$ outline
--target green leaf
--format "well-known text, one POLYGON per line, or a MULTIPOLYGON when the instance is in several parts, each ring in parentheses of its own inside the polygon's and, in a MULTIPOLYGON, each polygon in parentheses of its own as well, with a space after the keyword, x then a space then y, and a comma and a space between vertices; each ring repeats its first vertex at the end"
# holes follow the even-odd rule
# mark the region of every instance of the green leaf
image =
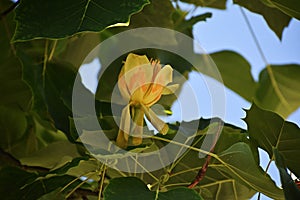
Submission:
POLYGON ((107 186, 104 191, 104 198, 107 200, 117 200, 121 199, 140 200, 140 199, 147 200, 151 200, 156 199, 160 200, 171 199, 179 199, 196 200, 200 200, 202 199, 194 190, 186 188, 179 188, 175 189, 165 192, 158 192, 156 195, 156 191, 150 191, 147 187, 145 183, 139 179, 134 177, 126 177, 122 178, 117 178, 110 180, 110 182, 107 186))
POLYGON ((71 168, 65 173, 68 175, 70 175, 76 177, 80 177, 84 175, 85 177, 89 177, 89 179, 92 179, 96 181, 99 181, 100 179, 99 173, 100 169, 100 164, 98 160, 94 160, 81 160, 78 165, 71 168))
POLYGON ((13 151, 13 147, 18 141, 22 140, 27 128, 27 122, 26 115, 24 112, 17 108, 12 108, 1 106, 0 107, 0 132, 1 134, 0 147, 4 150, 8 152, 12 152, 13 151))
POLYGON ((295 18, 299 20, 300 20, 300 2, 296 0, 269 0, 271 3, 283 12, 290 16, 295 18))
POLYGON ((3 150, 10 154, 17 159, 22 158, 28 156, 42 148, 46 146, 50 143, 61 140, 67 140, 63 133, 54 131, 42 125, 37 118, 37 114, 33 112, 27 113, 22 112, 18 109, 0 106, 1 113, 0 116, 0 129, 2 136, 3 140, 1 140, 0 145, 3 150))
POLYGON ((43 125, 47 125, 49 129, 55 130, 56 128, 65 132, 70 140, 72 139, 69 133, 70 128, 69 125, 69 119, 72 115, 71 106, 73 85, 77 72, 73 66, 67 62, 58 60, 49 60, 48 53, 48 41, 39 41, 29 42, 18 44, 17 53, 21 60, 23 65, 23 77, 33 91, 33 109, 38 113, 43 125))
POLYGON ((291 19, 292 18, 276 8, 272 8, 266 5, 259 0, 250 0, 252 1, 244 0, 234 0, 234 3, 244 7, 251 11, 259 14, 263 16, 269 27, 277 36, 280 40, 282 37, 282 33, 285 27, 287 27, 291 19))
POLYGON ((22 165, 32 166, 36 166, 51 169, 55 169, 61 167, 67 163, 71 162, 73 158, 79 157, 80 156, 77 151, 76 145, 71 143, 70 142, 66 140, 67 141, 60 141, 49 144, 47 147, 41 149, 26 157, 21 158, 20 161, 22 165))
POLYGON ((130 25, 128 28, 149 27, 156 27, 171 28, 173 27, 172 14, 175 10, 172 4, 169 0, 152 0, 150 4, 145 6, 143 10, 135 15, 134 14, 130 20, 130 25), (159 9, 163 10, 163 12, 158 12, 158 8, 159 9))
POLYGON ((89 53, 102 41, 101 38, 101 33, 97 33, 89 32, 82 34, 73 36, 73 37, 66 39, 58 40, 57 43, 57 47, 58 45, 62 45, 66 48, 61 52, 57 52, 57 48, 55 48, 55 52, 54 56, 60 60, 68 61, 69 62, 77 69, 83 64, 83 62, 89 53), (74 49, 78 49, 79 50, 74 50, 74 49))
POLYGON ((226 0, 181 0, 179 1, 184 2, 196 5, 197 6, 206 7, 210 7, 220 9, 226 9, 226 0))
POLYGON ((6 94, 1 96, 0 101, 0 105, 5 105, 26 111, 30 110, 31 104, 31 100, 32 96, 31 91, 27 84, 22 80, 22 68, 21 64, 15 54, 15 49, 14 45, 10 43, 11 36, 10 33, 14 32, 15 24, 13 20, 13 15, 9 13, 9 15, 1 19, 0 24, 0 35, 1 33, 0 42, 0 71, 1 69, 0 78, 0 94, 6 94))
POLYGON ((64 194, 63 194, 59 192, 60 190, 61 189, 57 189, 53 191, 44 195, 37 199, 40 200, 65 200, 65 198, 64 194))
MULTIPOLYGON (((282 193, 276 186, 269 176, 258 166, 258 158, 257 149, 253 146, 251 144, 247 138, 247 134, 242 130, 236 127, 229 126, 225 124, 214 151, 216 155, 210 162, 205 175, 196 188, 202 196, 206 199, 249 199, 258 191, 259 191, 274 198, 282 198, 282 193)), ((169 180, 165 183, 165 187, 169 188, 172 184, 176 184, 180 183, 185 186, 190 184, 194 179, 204 163, 204 158, 199 158, 199 152, 191 150, 187 150, 186 155, 183 155, 179 162, 170 173, 171 173, 169 180)), ((205 129, 199 132, 197 136, 194 138, 193 147, 201 149, 202 145, 201 135, 205 134, 205 129)), ((209 131, 214 132, 215 128, 209 131)))
MULTIPOLYGON (((174 23, 172 19, 172 15, 175 11, 175 9, 170 0, 151 0, 150 4, 146 5, 142 11, 136 14, 131 17, 129 26, 127 27, 115 27, 109 28, 105 30, 101 33, 101 39, 103 40, 113 35, 126 30, 138 28, 143 27, 160 27, 165 28, 174 29, 174 23), (158 12, 158 10, 160 10, 163 12, 158 12)), ((170 37, 168 41, 168 44, 173 45, 171 44, 176 44, 176 39, 174 34, 174 37, 170 37)), ((137 37, 138 39, 149 40, 149 38, 144 36, 145 35, 138 35, 137 37)))
POLYGON ((273 152, 273 148, 276 148, 282 155, 289 169, 298 177, 300 176, 300 170, 299 166, 300 164, 299 159, 294 159, 300 156, 300 131, 299 127, 295 124, 284 120, 277 114, 269 111, 263 110, 253 104, 250 110, 247 111, 247 115, 245 119, 248 126, 249 133, 250 139, 254 140, 258 145, 261 148, 268 152, 270 159, 274 158, 273 152))
MULTIPOLYGON (((69 191, 77 186, 83 182, 80 180, 74 180, 77 178, 70 176, 66 175, 62 175, 60 176, 40 177, 36 178, 36 180, 28 182, 21 189, 22 198, 19 199, 30 200, 37 199, 51 192, 62 188, 68 184, 72 182, 66 189, 65 191, 69 191)), ((56 192, 56 195, 60 196, 60 194, 56 192)))
POLYGON ((66 1, 54 0, 41 3, 39 0, 23 0, 17 8, 16 11, 16 17, 17 25, 13 41, 21 41, 39 38, 63 38, 82 32, 90 31, 99 32, 110 26, 120 23, 123 25, 128 22, 131 15, 140 11, 149 1, 145 0, 136 0, 132 1, 116 0, 112 2, 108 1, 94 0, 79 1, 67 0, 66 1))
POLYGON ((192 31, 195 24, 201 21, 206 21, 207 19, 212 17, 212 13, 206 13, 191 17, 190 19, 186 19, 186 17, 188 13, 183 11, 179 9, 177 9, 173 12, 173 16, 172 16, 174 24, 174 28, 175 30, 183 33, 191 37, 193 36, 192 31))
POLYGON ((260 73, 259 82, 258 89, 257 87, 255 102, 261 107, 265 109, 270 110, 277 113, 283 117, 286 118, 294 111, 300 106, 300 93, 298 92, 300 89, 300 78, 299 80, 300 72, 300 65, 291 64, 289 65, 273 65, 269 66, 260 73))
POLYGON ((276 199, 284 199, 283 196, 282 190, 276 187, 275 183, 271 180, 270 176, 265 173, 257 164, 254 159, 252 155, 250 147, 246 144, 241 142, 233 145, 229 148, 223 152, 218 155, 220 159, 224 162, 222 166, 216 166, 215 168, 224 172, 231 176, 238 181, 257 191, 263 193, 271 198, 276 199))
POLYGON ((300 190, 290 176, 287 171, 286 168, 283 157, 280 154, 278 150, 279 149, 274 148, 273 151, 276 165, 279 171, 282 185, 284 191, 285 197, 286 200, 295 200, 300 199, 300 190))
POLYGON ((229 88, 247 100, 251 102, 255 94, 256 84, 251 74, 251 67, 247 60, 237 53, 232 51, 221 51, 210 54, 211 57, 215 63, 221 74, 224 84, 229 88))
POLYGON ((23 186, 28 182, 33 181, 37 176, 35 173, 27 172, 15 167, 7 167, 0 170, 0 196, 6 200, 12 200, 21 199, 23 198, 23 194, 20 190, 22 186, 23 186))

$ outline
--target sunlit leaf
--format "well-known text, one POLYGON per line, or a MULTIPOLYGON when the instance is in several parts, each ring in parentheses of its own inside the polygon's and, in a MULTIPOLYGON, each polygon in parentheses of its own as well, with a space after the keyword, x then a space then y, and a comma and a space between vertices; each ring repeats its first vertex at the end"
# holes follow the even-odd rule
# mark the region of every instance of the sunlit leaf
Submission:
POLYGON ((247 100, 252 101, 255 93, 256 84, 251 74, 251 67, 247 60, 237 53, 232 51, 218 51, 220 52, 211 53, 210 55, 217 67, 221 75, 223 81, 226 86, 247 100))
POLYGON ((269 66, 260 73, 258 88, 257 87, 255 102, 261 107, 268 110, 275 112, 285 118, 286 118, 300 106, 300 93, 298 92, 300 89, 300 78, 299 80, 300 72, 300 65, 294 64, 288 65, 273 65, 269 66))

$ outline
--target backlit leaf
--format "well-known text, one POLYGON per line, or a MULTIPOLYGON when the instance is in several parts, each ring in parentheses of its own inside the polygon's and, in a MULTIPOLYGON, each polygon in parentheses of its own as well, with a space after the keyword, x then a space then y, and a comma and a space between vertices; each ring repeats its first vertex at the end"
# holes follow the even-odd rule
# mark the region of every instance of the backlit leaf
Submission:
POLYGON ((247 115, 245 120, 248 126, 249 133, 250 139, 255 140, 259 147, 263 149, 268 152, 270 159, 274 158, 273 152, 273 148, 276 148, 282 155, 288 168, 298 177, 300 176, 300 169, 299 167, 300 163, 299 159, 294 159, 300 156, 300 128, 295 124, 284 120, 277 114, 269 111, 263 110, 253 104, 250 110, 247 111, 247 115))
POLYGON ((268 25, 273 31, 277 36, 280 40, 282 37, 282 33, 285 27, 287 27, 291 19, 292 18, 276 8, 272 8, 266 5, 259 0, 253 0, 249 1, 245 0, 234 0, 234 3, 244 7, 251 11, 259 14, 263 16, 268 25))
POLYGON ((286 118, 300 106, 300 78, 300 65, 292 64, 288 65, 273 65, 269 66, 260 73, 259 80, 258 89, 257 87, 255 102, 261 107, 268 110, 275 112, 285 118, 286 118))

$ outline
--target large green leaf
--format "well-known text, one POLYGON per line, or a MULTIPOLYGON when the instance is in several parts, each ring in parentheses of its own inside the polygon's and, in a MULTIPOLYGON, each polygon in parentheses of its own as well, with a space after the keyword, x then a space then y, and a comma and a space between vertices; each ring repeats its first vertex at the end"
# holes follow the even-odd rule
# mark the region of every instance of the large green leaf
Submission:
POLYGON ((123 178, 118 178, 110 180, 110 182, 107 186, 104 191, 104 198, 107 200, 117 200, 121 199, 128 200, 141 200, 139 199, 148 200, 152 200, 156 199, 160 200, 173 199, 200 200, 202 199, 194 190, 186 188, 179 188, 175 189, 165 192, 160 192, 150 191, 147 187, 145 183, 139 179, 134 177, 125 177, 123 178))
POLYGON ((226 173, 231 176, 236 180, 243 183, 249 187, 250 187, 257 191, 261 192, 270 197, 274 199, 284 199, 282 190, 276 187, 275 183, 270 178, 257 164, 254 159, 251 155, 251 149, 247 144, 243 143, 236 143, 225 151, 219 154, 219 158, 224 162, 222 166, 216 166, 216 170, 217 169, 226 173))
POLYGON ((268 1, 274 6, 275 6, 283 12, 290 16, 298 19, 299 21, 300 19, 300 2, 296 0, 266 0, 268 1))
POLYGON ((137 15, 133 15, 130 21, 130 25, 129 28, 148 27, 158 27, 171 28, 173 27, 172 14, 175 10, 172 4, 169 0, 152 0, 150 4, 145 6, 145 7, 141 12, 136 14, 137 15), (160 8, 162 12, 157 12, 160 8))
POLYGON ((286 168, 283 157, 280 154, 278 150, 279 149, 274 148, 273 150, 275 162, 280 174, 281 181, 285 196, 285 199, 288 200, 295 200, 300 199, 300 190, 292 179, 286 168))
POLYGON ((245 0, 234 0, 234 3, 238 4, 246 8, 252 12, 254 12, 259 14, 263 16, 266 21, 268 25, 273 31, 281 40, 282 36, 282 33, 285 27, 287 27, 291 19, 292 18, 276 8, 272 8, 266 5, 259 0, 253 0, 249 1, 245 0))
POLYGON ((252 102, 255 92, 256 84, 251 74, 251 67, 247 60, 237 53, 232 51, 221 51, 210 54, 211 57, 215 63, 221 75, 224 84, 229 88, 247 100, 252 102))
POLYGON ((62 38, 70 36, 80 32, 91 31, 97 32, 101 31, 109 26, 115 25, 119 23, 127 23, 131 15, 141 10, 144 6, 150 2, 146 0, 136 0, 132 1, 122 0, 109 1, 93 0, 80 1, 66 0, 67 1, 54 0, 41 3, 39 0, 23 0, 17 8, 16 11, 16 17, 17 25, 15 34, 13 40, 16 41, 21 41, 39 38, 62 38))
POLYGON ((273 148, 276 148, 282 154, 286 164, 289 169, 298 177, 300 176, 300 169, 299 167, 300 163, 299 159, 294 159, 300 156, 300 131, 299 127, 295 124, 284 120, 277 114, 269 111, 263 110, 253 104, 250 110, 247 111, 247 115, 245 120, 248 126, 249 133, 250 139, 254 140, 261 148, 268 152, 270 159, 274 158, 273 152, 273 148))
POLYGON ((60 141, 49 144, 47 147, 41 148, 41 149, 26 157, 21 158, 20 161, 22 165, 43 167, 50 169, 58 168, 62 166, 71 161, 72 161, 72 159, 80 156, 77 151, 76 145, 69 142, 70 141, 64 140, 66 141, 60 141))
POLYGON ((294 111, 300 106, 300 92, 299 94, 300 86, 300 65, 292 64, 288 65, 275 65, 269 66, 260 73, 259 82, 258 89, 257 87, 255 102, 261 107, 265 109, 273 111, 286 118, 294 111))

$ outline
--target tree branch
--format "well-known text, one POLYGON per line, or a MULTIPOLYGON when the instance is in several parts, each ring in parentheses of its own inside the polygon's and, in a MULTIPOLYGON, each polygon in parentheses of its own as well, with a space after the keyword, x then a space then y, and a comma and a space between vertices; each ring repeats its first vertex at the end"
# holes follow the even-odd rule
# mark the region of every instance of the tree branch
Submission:
MULTIPOLYGON (((188 188, 194 188, 204 177, 207 171, 209 163, 211 159, 211 155, 207 155, 205 162, 202 166, 203 167, 199 170, 197 175, 190 185, 189 184, 188 188)), ((212 145, 209 152, 212 153, 213 153, 214 150, 219 137, 223 126, 221 125, 223 124, 222 122, 218 122, 218 129, 215 135, 215 137, 212 145)))

